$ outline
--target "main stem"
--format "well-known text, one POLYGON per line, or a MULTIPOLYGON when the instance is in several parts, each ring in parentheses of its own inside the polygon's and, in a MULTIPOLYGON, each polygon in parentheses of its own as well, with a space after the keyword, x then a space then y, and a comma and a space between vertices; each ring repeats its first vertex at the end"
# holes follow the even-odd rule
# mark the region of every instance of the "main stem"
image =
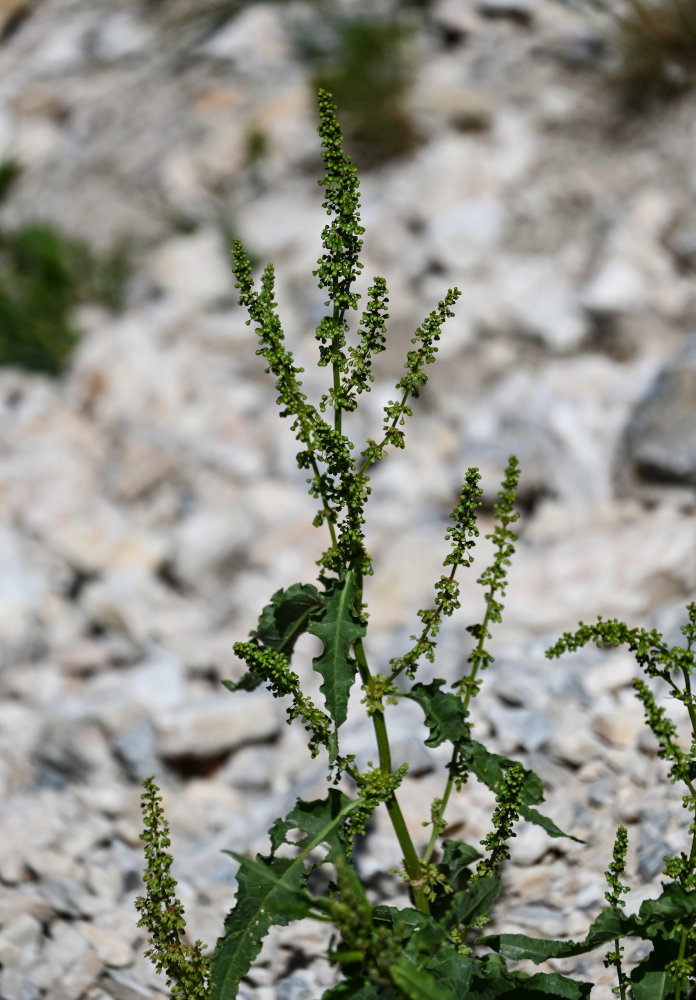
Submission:
MULTIPOLYGON (((682 929, 680 940, 678 956, 678 961, 681 962, 684 958, 688 940, 689 928, 685 926, 682 929)), ((693 872, 694 865, 696 861, 696 831, 692 836, 692 842, 689 857, 690 868, 693 872)), ((681 996, 681 981, 676 981, 675 986, 675 1000, 680 1000, 681 996)))
MULTIPOLYGON (((682 667, 682 674, 688 698, 685 702, 689 715, 692 727, 692 742, 696 734, 696 710, 694 706, 689 672, 682 667)), ((690 871, 693 872, 696 862, 696 815, 694 815, 694 830, 689 857, 689 863, 690 871)), ((679 961, 683 960, 686 952, 689 927, 683 927, 681 935, 678 956, 679 961)), ((675 1000, 680 1000, 681 994, 681 982, 677 981, 675 985, 675 1000)), ((687 780, 687 786, 693 799, 694 793, 693 785, 687 780)))
MULTIPOLYGON (((401 849, 405 867, 413 893, 414 902, 417 908, 425 913, 429 913, 429 905, 422 882, 422 866, 409 832, 396 796, 392 794, 385 804, 393 828, 401 849)), ((380 710, 371 715, 378 749, 380 769, 386 773, 393 773, 389 740, 384 715, 380 710)), ((362 682, 367 685, 371 676, 361 638, 354 643, 354 650, 362 682)))
MULTIPOLYGON (((439 810, 439 819, 443 818, 449 801, 454 783, 454 774, 459 752, 458 747, 454 746, 449 765, 449 774, 439 810)), ((439 834, 439 824, 435 821, 423 859, 425 864, 430 862, 439 834)), ((464 701, 464 706, 467 711, 471 697, 472 684, 467 689, 464 701)), ((470 681, 475 681, 480 664, 475 663, 469 675, 470 681)), ((484 628, 487 625, 484 620, 484 628)))
MULTIPOLYGON (((423 912, 429 913, 429 905, 422 882, 422 867, 396 796, 392 793, 385 805, 402 853, 405 868, 411 886, 416 907, 423 912)), ((388 774, 393 773, 389 740, 383 712, 376 712, 371 716, 377 744, 380 770, 388 774)), ((353 646, 362 682, 365 686, 371 678, 362 640, 358 639, 353 646)), ((337 358, 339 351, 339 335, 336 334, 332 346, 335 360, 332 362, 334 391, 339 394, 341 370, 337 358)), ((334 427, 339 434, 342 429, 342 411, 340 406, 334 403, 334 427)), ((334 305, 334 322, 341 325, 344 320, 344 312, 334 305)), ((362 595, 362 574, 358 572, 357 578, 362 595)), ((334 282, 334 303, 336 298, 337 282, 334 282)), ((361 476, 366 465, 357 474, 361 476)))

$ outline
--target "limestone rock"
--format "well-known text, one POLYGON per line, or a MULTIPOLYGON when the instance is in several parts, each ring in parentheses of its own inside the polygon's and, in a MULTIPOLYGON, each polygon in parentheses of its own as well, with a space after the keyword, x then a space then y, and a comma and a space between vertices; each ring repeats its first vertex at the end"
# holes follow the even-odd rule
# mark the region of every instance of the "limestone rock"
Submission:
POLYGON ((621 492, 655 493, 658 489, 674 487, 692 490, 696 485, 696 335, 691 335, 682 350, 661 370, 653 384, 635 409, 628 423, 617 459, 617 476, 621 492))

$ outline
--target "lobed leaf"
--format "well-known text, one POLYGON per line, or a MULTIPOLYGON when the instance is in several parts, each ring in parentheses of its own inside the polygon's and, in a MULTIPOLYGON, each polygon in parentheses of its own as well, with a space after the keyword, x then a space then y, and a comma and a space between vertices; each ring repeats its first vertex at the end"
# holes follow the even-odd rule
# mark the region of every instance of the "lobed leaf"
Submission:
POLYGON ((323 676, 323 682, 320 688, 325 700, 327 710, 337 730, 346 719, 349 693, 357 670, 357 662, 349 653, 351 644, 366 634, 366 627, 355 607, 361 596, 353 570, 347 570, 341 577, 328 583, 326 593, 319 596, 320 606, 308 623, 307 630, 321 639, 324 647, 322 653, 313 659, 313 668, 323 676))
POLYGON ((272 853, 268 856, 258 855, 253 859, 228 851, 239 863, 237 898, 234 907, 225 920, 224 936, 218 940, 212 961, 211 974, 212 983, 210 1000, 235 1000, 241 980, 261 950, 263 939, 272 925, 285 925, 310 913, 312 900, 306 890, 307 878, 317 864, 306 864, 309 852, 322 845, 327 847, 326 855, 319 864, 332 860, 345 849, 343 832, 345 819, 359 804, 332 787, 325 799, 306 802, 299 800, 286 819, 276 823, 272 829, 272 853), (297 845, 299 852, 295 858, 280 858, 273 856, 281 843, 287 843, 286 833, 297 827, 306 833, 297 845))
POLYGON ((297 640, 307 629, 309 619, 321 606, 320 593, 314 585, 297 583, 285 590, 281 589, 272 594, 271 602, 264 607, 259 618, 257 629, 251 635, 270 648, 283 652, 290 658, 297 640))
POLYGON ((422 707, 425 717, 425 724, 430 731, 430 736, 425 742, 426 746, 434 748, 448 740, 454 744, 459 742, 468 735, 469 729, 466 720, 469 714, 462 700, 455 694, 440 690, 445 683, 444 679, 436 678, 428 684, 419 682, 414 684, 404 696, 414 700, 422 707))

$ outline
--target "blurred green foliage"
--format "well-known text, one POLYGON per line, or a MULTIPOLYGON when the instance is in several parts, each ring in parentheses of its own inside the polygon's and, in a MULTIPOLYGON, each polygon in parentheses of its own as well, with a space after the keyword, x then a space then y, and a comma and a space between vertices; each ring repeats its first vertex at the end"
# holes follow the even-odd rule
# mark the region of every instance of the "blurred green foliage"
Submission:
MULTIPOLYGON (((290 8, 287 24, 290 38, 294 32, 297 51, 309 68, 311 90, 325 89, 332 93, 341 109, 342 125, 347 148, 359 168, 368 169, 407 153, 417 145, 417 137, 405 107, 404 97, 412 76, 408 47, 411 30, 410 20, 419 6, 417 0, 390 1, 386 11, 375 12, 367 0, 359 0, 351 5, 337 5, 331 0, 309 0, 293 5, 284 0, 272 0, 280 8, 290 8)), ((158 21, 161 30, 168 34, 168 44, 181 55, 215 35, 227 22, 260 0, 144 0, 146 11, 158 21)), ((255 128, 246 137, 246 167, 252 166, 262 160, 269 151, 268 137, 255 128)))
POLYGON ((621 59, 614 78, 630 105, 641 108, 661 99, 673 97, 696 84, 696 0, 630 0, 624 12, 614 15, 612 37, 621 59))
MULTIPOLYGON (((36 223, 9 230, 0 227, 0 365, 20 367, 53 375, 59 374, 79 339, 79 333, 71 318, 72 308, 79 303, 92 300, 115 310, 123 305, 126 284, 131 272, 130 255, 127 245, 121 244, 107 254, 97 255, 82 241, 62 235, 53 225, 36 223)), ((0 162, 0 203, 6 200, 22 169, 14 160, 0 162)))
POLYGON ((412 76, 407 47, 410 34, 408 25, 397 21, 385 22, 362 17, 338 22, 335 27, 336 47, 328 56, 319 57, 312 81, 313 88, 331 91, 340 109, 347 149, 359 168, 368 169, 410 152, 418 141, 404 105, 404 98, 412 76))

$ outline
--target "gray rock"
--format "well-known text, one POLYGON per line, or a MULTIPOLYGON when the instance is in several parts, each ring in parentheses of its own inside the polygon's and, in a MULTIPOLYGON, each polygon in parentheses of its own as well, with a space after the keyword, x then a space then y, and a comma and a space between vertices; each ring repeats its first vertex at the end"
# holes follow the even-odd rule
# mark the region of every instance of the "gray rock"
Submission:
POLYGON ((494 18, 507 18, 527 24, 531 23, 534 14, 538 6, 538 0, 478 0, 477 8, 484 16, 494 18))
POLYGON ((489 705, 486 712, 493 724, 500 747, 505 754, 521 748, 529 752, 537 751, 551 740, 556 729, 554 720, 530 709, 516 708, 508 708, 498 705, 489 705))
POLYGON ((449 206, 429 220, 429 243, 432 256, 444 265, 461 270, 468 268, 484 253, 492 253, 499 245, 503 238, 507 220, 502 200, 487 195, 461 201, 457 204, 449 206))
POLYGON ((311 1000, 316 994, 315 987, 307 973, 297 972, 278 983, 276 987, 276 1000, 311 1000))
POLYGON ((135 719, 129 727, 115 736, 113 742, 114 751, 124 767, 127 775, 131 780, 140 782, 157 771, 156 742, 152 725, 147 718, 135 719))
POLYGON ((635 409, 626 428, 617 458, 617 485, 622 494, 639 492, 646 487, 654 489, 673 486, 691 489, 696 486, 696 335, 692 335, 682 350, 661 370, 653 384, 635 409))
POLYGON ((638 872, 645 883, 650 883, 664 870, 665 858, 672 856, 672 851, 664 836, 664 824, 656 822, 654 818, 648 818, 641 821, 638 849, 638 872))
POLYGON ((633 261, 621 256, 611 256, 602 263, 594 277, 584 290, 582 296, 582 302, 585 308, 592 313, 603 315, 611 315, 635 312, 644 304, 646 295, 644 277, 633 261))
POLYGON ((240 694, 237 698, 216 696, 192 703, 182 705, 162 713, 157 721, 157 740, 158 752, 167 759, 174 759, 184 757, 205 758, 223 754, 247 742, 265 742, 279 731, 281 720, 277 702, 265 691, 240 694))

